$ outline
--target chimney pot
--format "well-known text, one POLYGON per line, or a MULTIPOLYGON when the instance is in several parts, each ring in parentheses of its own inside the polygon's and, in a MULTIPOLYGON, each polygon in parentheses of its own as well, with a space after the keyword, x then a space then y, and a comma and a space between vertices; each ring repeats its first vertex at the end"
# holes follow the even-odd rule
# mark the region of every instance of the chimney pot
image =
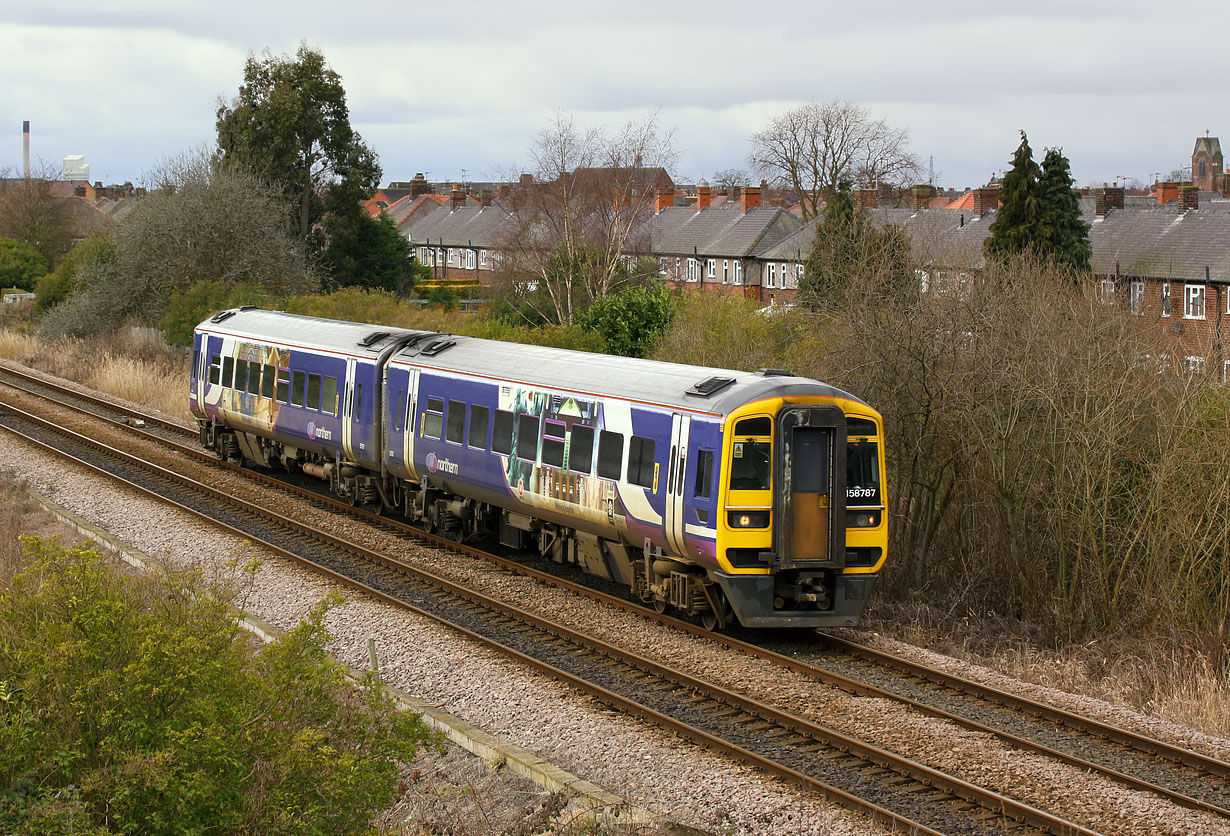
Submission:
POLYGON ((761 206, 761 187, 748 187, 743 189, 740 195, 740 209, 741 213, 745 214, 750 210, 761 206))
POLYGON ((706 185, 697 187, 697 211, 709 208, 711 204, 711 188, 706 185))
POLYGON ((662 187, 657 189, 655 204, 655 214, 659 214, 664 209, 674 205, 674 189, 671 187, 662 187))

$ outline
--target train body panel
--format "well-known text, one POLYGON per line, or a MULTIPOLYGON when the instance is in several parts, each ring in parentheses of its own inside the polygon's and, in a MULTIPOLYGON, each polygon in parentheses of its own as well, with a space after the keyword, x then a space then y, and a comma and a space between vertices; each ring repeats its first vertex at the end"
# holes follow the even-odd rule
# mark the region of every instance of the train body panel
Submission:
POLYGON ((887 527, 884 517, 882 428, 878 414, 853 396, 819 382, 763 370, 757 374, 607 356, 241 309, 202 322, 196 337, 190 400, 207 446, 262 463, 296 467, 330 481, 334 491, 355 501, 393 509, 458 538, 487 531, 509 545, 536 545, 548 556, 629 585, 639 597, 701 615, 706 624, 723 625, 732 617, 749 626, 830 626, 855 624, 886 557, 887 527))

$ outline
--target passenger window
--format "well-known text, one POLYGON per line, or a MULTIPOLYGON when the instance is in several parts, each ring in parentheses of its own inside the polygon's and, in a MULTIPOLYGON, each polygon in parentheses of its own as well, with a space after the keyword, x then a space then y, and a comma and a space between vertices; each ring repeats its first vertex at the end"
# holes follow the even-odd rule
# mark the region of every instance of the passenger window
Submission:
POLYGON ((209 384, 218 384, 220 380, 220 355, 213 355, 210 360, 209 379, 209 384))
POLYGON ((224 357, 222 369, 222 386, 228 388, 232 387, 232 379, 234 368, 234 362, 233 357, 224 357))
POLYGON ((438 398, 428 398, 423 420, 423 434, 427 437, 438 439, 442 438, 443 424, 443 411, 444 407, 443 400, 438 398))
POLYGON ((259 395, 261 380, 262 365, 255 362, 249 363, 249 371, 247 383, 247 392, 254 395, 259 395))
POLYGON ((653 479, 655 444, 654 439, 632 435, 630 439, 629 446, 628 481, 646 488, 653 488, 653 479))
POLYGON ((470 423, 468 441, 468 446, 479 449, 485 449, 487 445, 487 437, 490 414, 489 407, 476 405, 471 407, 470 414, 470 423))
POLYGON ((712 476, 714 453, 709 450, 698 450, 696 464, 696 478, 694 494, 697 498, 707 499, 711 496, 712 476))
POLYGON ((308 408, 315 410, 319 410, 320 404, 321 382, 321 376, 318 374, 309 374, 307 385, 307 399, 306 404, 308 408))
POLYGON ((463 443, 465 439, 465 426, 466 404, 460 401, 450 400, 448 406, 448 414, 446 440, 459 444, 463 443))
POLYGON ((542 464, 562 468, 564 459, 564 442, 566 427, 564 423, 550 420, 544 422, 543 431, 542 464))
MULTIPOLYGON (((771 490, 772 463, 772 443, 770 437, 737 439, 733 442, 731 464, 730 488, 734 490, 771 490)), ((763 425, 753 425, 753 429, 769 431, 771 426, 768 418, 751 420, 764 421, 763 425)), ((739 431, 751 421, 741 421, 736 426, 736 437, 743 434, 739 431)))
POLYGON ((290 383, 290 370, 279 368, 277 373, 276 400, 281 403, 287 403, 290 383))
POLYGON ((606 479, 619 480, 622 473, 623 449, 623 437, 620 433, 605 431, 600 432, 598 454, 598 476, 606 479))
POLYGON ((337 379, 334 377, 325 377, 323 383, 322 399, 321 408, 322 412, 335 416, 337 413, 337 379))
POLYGON ((277 377, 277 368, 271 365, 263 365, 261 396, 267 399, 273 399, 277 377))
POLYGON ((735 424, 734 435, 739 436, 763 436, 767 437, 772 435, 772 430, 771 419, 768 417, 755 417, 740 420, 735 424))
POLYGON ((237 358, 234 362, 233 375, 233 388, 239 392, 244 392, 247 376, 247 362, 237 358))
POLYGON ((291 405, 302 407, 304 402, 306 383, 306 374, 301 371, 294 371, 291 392, 291 405))
POLYGON ((356 422, 361 421, 363 397, 363 383, 357 383, 355 387, 354 396, 354 400, 352 412, 352 420, 356 422))
POLYGON ((539 421, 537 416, 522 414, 518 416, 517 429, 516 449, 517 457, 529 461, 537 460, 539 421))
POLYGON ((592 470, 594 431, 592 427, 580 425, 573 425, 570 432, 571 436, 568 455, 569 469, 575 472, 589 474, 592 470))
POLYGON ((404 419, 404 412, 406 404, 405 393, 402 391, 398 391, 395 400, 390 405, 390 409, 393 419, 393 426, 396 431, 401 431, 404 419))
POLYGON ((491 447, 493 452, 511 456, 514 419, 513 413, 505 410, 496 410, 493 425, 491 447))

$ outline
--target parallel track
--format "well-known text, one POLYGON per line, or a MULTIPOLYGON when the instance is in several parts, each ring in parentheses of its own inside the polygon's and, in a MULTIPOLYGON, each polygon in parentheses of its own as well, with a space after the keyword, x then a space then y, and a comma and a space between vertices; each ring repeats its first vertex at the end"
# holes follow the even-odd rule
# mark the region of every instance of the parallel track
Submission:
MULTIPOLYGON (((557 577, 489 553, 431 535, 395 520, 350 508, 332 498, 261 473, 226 465, 258 480, 356 514, 415 537, 497 563, 510 570, 638 614, 658 622, 717 641, 734 650, 768 661, 853 694, 884 698, 908 705, 921 712, 950 720, 966 728, 995 735, 1014 746, 1053 757, 1082 769, 1098 772, 1135 789, 1151 792, 1191 808, 1230 818, 1230 764, 1120 728, 974 682, 829 635, 822 635, 819 642, 855 660, 867 672, 858 676, 835 672, 830 666, 811 664, 730 636, 711 633, 689 623, 653 611, 620 598, 557 577)), ((4 368, 0 380, 8 376, 25 378, 22 387, 43 398, 48 390, 92 405, 85 409, 60 400, 58 404, 128 425, 139 422, 156 431, 155 438, 198 460, 225 465, 193 444, 177 444, 172 438, 195 439, 195 433, 160 417, 118 409, 110 403, 4 368)))

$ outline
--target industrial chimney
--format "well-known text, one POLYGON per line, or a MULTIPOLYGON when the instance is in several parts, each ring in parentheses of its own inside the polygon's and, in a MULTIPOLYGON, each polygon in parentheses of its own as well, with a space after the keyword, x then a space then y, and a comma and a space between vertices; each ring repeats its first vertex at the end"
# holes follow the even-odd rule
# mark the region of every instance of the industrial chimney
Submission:
POLYGON ((23 122, 23 173, 25 178, 29 180, 30 174, 30 122, 27 120, 23 122))

